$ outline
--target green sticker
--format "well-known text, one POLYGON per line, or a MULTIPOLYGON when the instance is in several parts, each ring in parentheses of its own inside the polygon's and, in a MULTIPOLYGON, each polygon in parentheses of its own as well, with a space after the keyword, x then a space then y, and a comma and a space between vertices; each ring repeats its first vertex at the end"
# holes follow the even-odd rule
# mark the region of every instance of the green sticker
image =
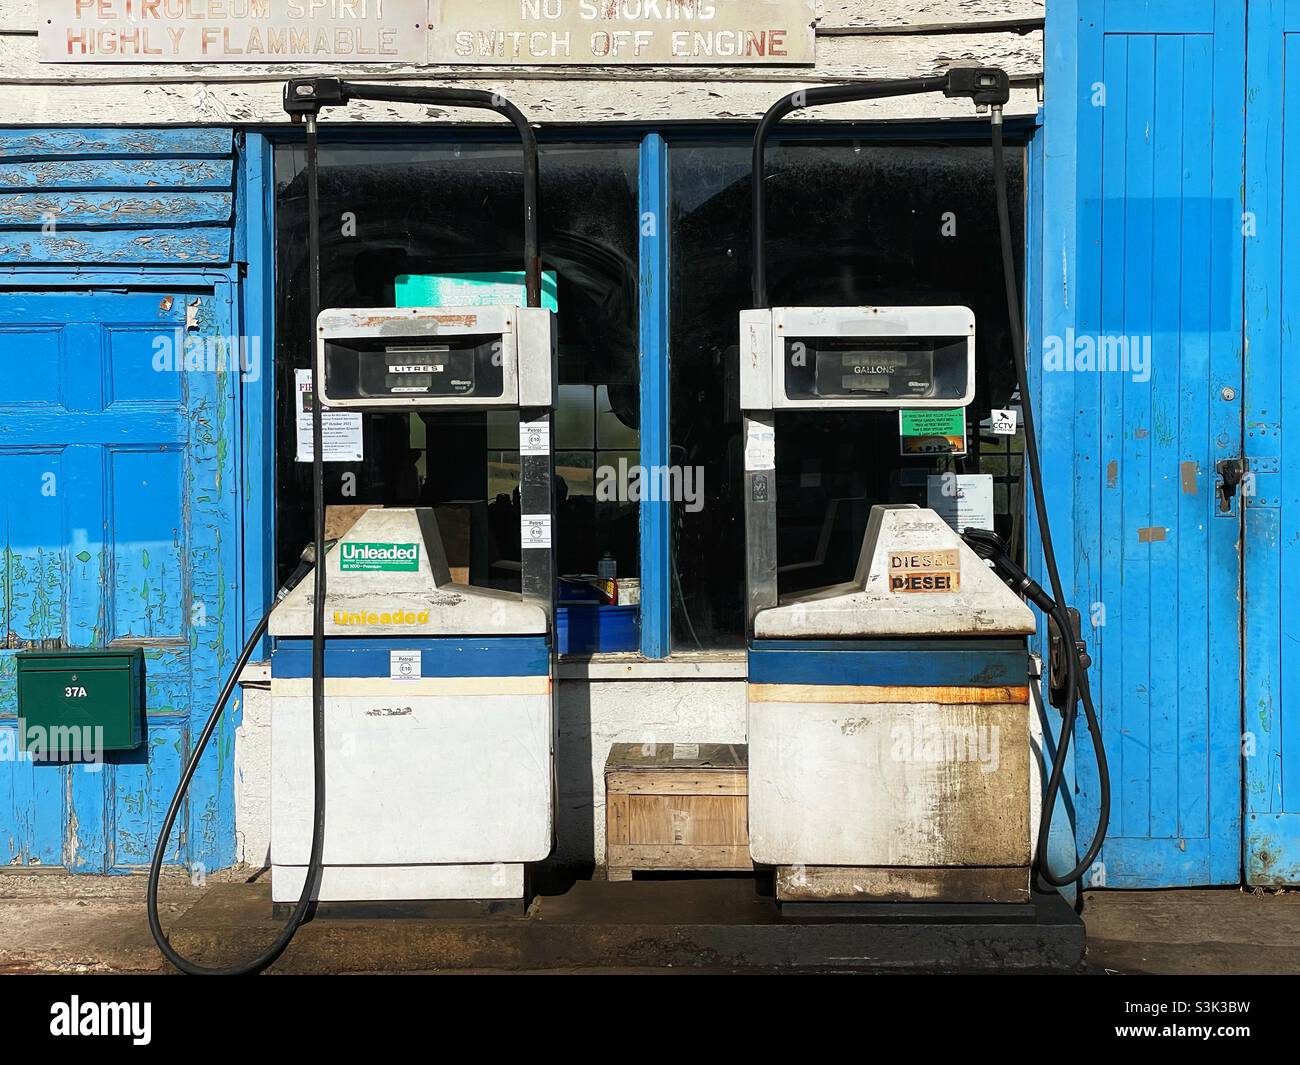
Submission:
POLYGON ((964 456, 967 452, 965 409, 944 409, 902 410, 900 416, 901 453, 905 456, 946 455, 964 456))
POLYGON ((419 545, 414 543, 345 542, 340 545, 341 571, 383 571, 416 572, 419 566, 419 545))

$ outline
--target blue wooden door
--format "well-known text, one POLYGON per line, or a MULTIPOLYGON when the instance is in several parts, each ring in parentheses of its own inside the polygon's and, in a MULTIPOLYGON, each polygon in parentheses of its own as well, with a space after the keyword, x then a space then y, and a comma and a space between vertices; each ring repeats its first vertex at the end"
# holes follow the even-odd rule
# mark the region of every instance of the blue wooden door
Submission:
POLYGON ((1247 255, 1245 425, 1247 472, 1244 545, 1245 679, 1243 749, 1246 775, 1245 863, 1247 883, 1258 885, 1300 885, 1300 616, 1291 612, 1300 604, 1300 357, 1300 250, 1295 219, 1300 215, 1300 1, 1264 0, 1251 3, 1247 125, 1246 250, 1247 255))
MULTIPOLYGON (((1242 215, 1245 18, 1241 0, 1186 0, 1180 3, 1079 0, 1077 75, 1077 258, 1063 314, 1075 331, 1044 351, 1044 390, 1054 394, 1062 417, 1073 410, 1075 595, 1089 608, 1096 694, 1111 768, 1113 803, 1109 834, 1091 881, 1114 888, 1238 883, 1241 863, 1240 494, 1223 510, 1216 493, 1216 464, 1242 453, 1242 215)), ((1078 822, 1082 839, 1095 823, 1099 790, 1086 731, 1078 732, 1078 822)), ((1061 263, 1047 263, 1046 284, 1055 285, 1061 263)))
MULTIPOLYGON (((0 761, 0 860, 12 866, 60 865, 77 872, 125 872, 148 864, 161 819, 191 742, 234 655, 237 509, 234 467, 236 376, 229 361, 230 299, 224 285, 207 289, 0 291, 0 543, 3 547, 0 611, 4 625, 0 656, 0 746, 15 751, 14 649, 35 646, 143 646, 146 654, 147 726, 140 751, 106 755, 103 766, 40 764, 15 756, 0 761)), ((174 860, 213 868, 230 863, 233 850, 233 732, 222 730, 195 784, 173 853, 174 860)))

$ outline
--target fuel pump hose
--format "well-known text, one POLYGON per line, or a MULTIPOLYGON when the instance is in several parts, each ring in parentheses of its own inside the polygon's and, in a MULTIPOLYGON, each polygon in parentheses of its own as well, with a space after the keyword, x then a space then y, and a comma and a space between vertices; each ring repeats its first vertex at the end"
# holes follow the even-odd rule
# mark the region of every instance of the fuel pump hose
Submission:
MULTIPOLYGON (((312 391, 312 481, 313 541, 300 560, 300 565, 276 597, 277 605, 309 572, 313 573, 311 683, 313 776, 312 835, 303 889, 286 925, 262 953, 247 962, 227 967, 202 966, 182 956, 171 945, 159 920, 158 893, 161 870, 174 825, 198 765, 243 670, 268 628, 270 609, 247 640, 198 739, 167 812, 150 865, 147 895, 148 922, 154 941, 165 958, 181 972, 191 975, 250 975, 259 973, 275 962, 309 915, 322 873, 325 817, 324 664, 325 651, 324 628, 326 585, 325 555, 331 543, 325 540, 325 503, 322 404, 313 400, 321 394, 318 359, 311 358, 312 391)), ((308 351, 314 350, 315 331, 321 303, 319 209, 318 143, 315 115, 306 119, 305 157, 307 182, 310 338, 308 351)))
MULTIPOLYGON (((174 826, 196 770, 247 663, 265 635, 270 615, 270 610, 261 619, 247 640, 198 738, 167 812, 150 864, 147 889, 147 911, 150 930, 158 949, 173 966, 189 975, 246 975, 262 971, 278 958, 302 922, 296 913, 267 950, 251 961, 227 968, 201 966, 180 955, 171 945, 161 925, 158 896, 161 872, 174 826)), ((281 589, 275 600, 276 605, 312 570, 312 563, 305 558, 298 569, 281 589)))
POLYGON ((1061 634, 1066 663, 1066 693, 1060 733, 1042 800, 1035 861, 1039 876, 1051 886, 1062 887, 1079 881, 1092 865, 1100 851, 1108 828, 1111 804, 1109 771, 1101 730, 1089 686, 1086 669, 1073 636, 1073 627, 1067 609, 1049 522, 1029 376, 1010 219, 1010 202, 1006 175, 1002 107, 993 106, 991 130, 993 165, 1003 271, 1013 355, 1025 427, 1025 447, 1044 561, 1054 602, 1052 613, 1061 634), (1063 875, 1052 872, 1048 856, 1051 826, 1066 767, 1070 742, 1081 701, 1097 764, 1099 787, 1098 823, 1092 839, 1076 866, 1063 875))

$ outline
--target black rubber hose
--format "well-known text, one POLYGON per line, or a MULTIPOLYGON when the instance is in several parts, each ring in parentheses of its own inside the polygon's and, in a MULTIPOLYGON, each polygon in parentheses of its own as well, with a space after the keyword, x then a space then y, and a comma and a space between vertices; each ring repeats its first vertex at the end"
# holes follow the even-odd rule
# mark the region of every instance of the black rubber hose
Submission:
POLYGON ((513 103, 497 93, 471 89, 401 85, 375 85, 367 83, 343 81, 339 85, 344 102, 356 99, 385 102, 404 102, 494 111, 509 120, 518 132, 524 153, 524 243, 526 304, 531 308, 542 307, 542 268, 539 230, 540 220, 539 208, 540 186, 539 150, 536 135, 525 116, 513 103))
POLYGON ((766 149, 771 132, 782 119, 795 111, 814 106, 879 99, 944 91, 950 83, 947 76, 822 86, 797 90, 774 103, 759 122, 753 144, 751 185, 752 195, 752 308, 765 309, 769 308, 766 262, 766 149))
MULTIPOLYGON (((298 926, 291 922, 264 953, 252 961, 228 968, 201 966, 180 955, 171 945, 161 925, 158 900, 159 882, 166 851, 178 815, 202 756, 231 697, 239 678, 266 631, 270 615, 269 609, 247 640, 208 718, 182 775, 165 817, 150 865, 147 889, 147 910, 149 927, 156 945, 167 960, 178 969, 189 975, 243 975, 259 972, 274 962, 290 941, 298 926)), ((275 606, 307 575, 312 566, 304 562, 282 588, 276 597, 275 606)))
MULTIPOLYGON (((326 587, 325 562, 326 551, 323 470, 323 433, 315 338, 320 305, 319 195, 316 122, 314 116, 308 119, 306 138, 310 296, 310 346, 312 374, 313 504, 314 527, 313 558, 312 706, 314 799, 312 836, 307 871, 302 891, 289 920, 270 946, 254 959, 229 967, 202 966, 183 957, 170 944, 158 918, 158 886, 166 849, 182 804, 200 760, 248 660, 267 630, 269 610, 246 642, 205 725, 170 804, 150 866, 147 894, 147 912, 151 934, 162 955, 176 968, 189 975, 254 975, 266 969, 280 956, 310 913, 323 865, 325 802, 324 694, 324 612, 326 587)), ((305 575, 305 562, 276 597, 276 605, 305 575)))
POLYGON ((1002 261, 1013 353, 1025 428, 1026 452, 1045 565, 1056 606, 1055 618, 1066 653, 1067 680, 1065 705, 1059 740, 1042 800, 1036 856, 1037 871, 1044 881, 1057 888, 1078 882, 1099 853, 1107 833, 1111 802, 1109 770, 1102 736, 1084 666, 1074 640, 1053 543, 1046 503, 1028 368, 1010 220, 1010 200, 1007 185, 1001 108, 994 108, 992 126, 993 161, 1002 261), (1081 699, 1097 762, 1100 792, 1098 827, 1082 859, 1064 876, 1053 873, 1048 860, 1049 836, 1056 802, 1063 782, 1069 744, 1077 718, 1077 705, 1081 699))

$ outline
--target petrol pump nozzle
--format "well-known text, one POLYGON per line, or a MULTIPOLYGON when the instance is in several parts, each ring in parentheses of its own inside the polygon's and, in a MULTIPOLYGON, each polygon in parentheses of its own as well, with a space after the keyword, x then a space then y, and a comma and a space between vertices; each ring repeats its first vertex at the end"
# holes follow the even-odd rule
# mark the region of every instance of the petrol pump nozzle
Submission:
POLYGON ((1072 608, 1060 611, 1051 596, 1016 563, 1005 541, 993 531, 980 529, 966 529, 962 539, 983 559, 991 563, 995 571, 1012 589, 1025 596, 1047 616, 1049 627, 1050 696, 1052 704, 1062 709, 1068 699, 1066 654, 1072 654, 1084 672, 1091 666, 1086 644, 1081 637, 1080 614, 1072 608), (1063 625, 1069 621, 1068 636, 1063 625))
POLYGON ((989 530, 968 528, 962 535, 963 540, 984 560, 990 562, 998 576, 1014 590, 1028 599, 1050 618, 1056 610, 1056 603, 1046 591, 1015 561, 1005 540, 993 531, 989 530))
MULTIPOLYGON (((298 565, 278 590, 275 599, 276 603, 281 602, 307 575, 311 573, 316 563, 315 542, 308 542, 301 553, 298 565)), ((326 555, 338 543, 338 539, 329 539, 324 542, 324 550, 326 555)))

